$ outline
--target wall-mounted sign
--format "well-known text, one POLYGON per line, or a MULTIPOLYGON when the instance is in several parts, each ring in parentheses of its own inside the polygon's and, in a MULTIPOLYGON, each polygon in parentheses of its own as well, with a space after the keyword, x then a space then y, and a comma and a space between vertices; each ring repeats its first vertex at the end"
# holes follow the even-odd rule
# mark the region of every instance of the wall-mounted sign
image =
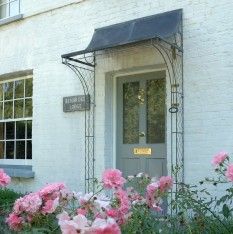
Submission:
POLYGON ((63 110, 64 112, 68 112, 81 111, 90 110, 90 96, 88 95, 79 95, 75 96, 65 97, 63 99, 63 110))
POLYGON ((134 155, 139 155, 137 156, 143 155, 147 155, 148 156, 152 154, 152 149, 150 148, 134 148, 133 151, 134 155))

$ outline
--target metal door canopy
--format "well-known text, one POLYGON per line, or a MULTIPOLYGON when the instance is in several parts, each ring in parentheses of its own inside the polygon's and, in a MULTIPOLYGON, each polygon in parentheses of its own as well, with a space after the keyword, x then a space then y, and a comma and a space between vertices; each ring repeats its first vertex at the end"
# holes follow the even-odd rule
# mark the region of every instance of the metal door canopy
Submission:
POLYGON ((72 57, 78 55, 111 48, 153 39, 153 38, 166 39, 173 36, 179 32, 181 21, 182 23, 182 9, 181 9, 171 11, 137 19, 96 29, 95 30, 91 41, 86 49, 84 50, 62 55, 62 58, 67 58, 72 57))

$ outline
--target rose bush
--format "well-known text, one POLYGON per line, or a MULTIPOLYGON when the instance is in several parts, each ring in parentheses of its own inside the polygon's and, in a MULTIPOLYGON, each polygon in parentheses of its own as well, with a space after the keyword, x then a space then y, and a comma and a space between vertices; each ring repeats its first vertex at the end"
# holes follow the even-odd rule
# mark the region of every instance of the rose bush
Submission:
POLYGON ((5 173, 3 169, 0 169, 0 189, 2 187, 6 187, 9 183, 10 185, 11 179, 6 173, 5 173))
MULTIPOLYGON (((46 233, 53 233, 74 234, 80 233, 85 234, 109 234, 132 233, 143 233, 147 234, 160 233, 186 233, 191 231, 191 233, 233 233, 232 204, 233 192, 232 184, 233 180, 233 165, 227 152, 221 152, 214 156, 212 161, 217 177, 211 178, 206 178, 205 181, 201 181, 202 186, 205 182, 211 183, 215 186, 218 184, 226 184, 230 185, 225 194, 220 198, 213 198, 209 192, 199 186, 193 186, 175 183, 177 190, 174 198, 167 199, 168 195, 173 185, 173 179, 169 176, 163 176, 159 179, 151 178, 146 174, 140 173, 134 176, 123 177, 122 172, 116 169, 108 169, 103 173, 101 182, 96 185, 96 192, 85 194, 72 192, 62 183, 57 183, 49 184, 37 192, 26 194, 15 201, 12 211, 5 220, 11 230, 25 233, 29 231, 35 230, 46 233), (165 207, 170 207, 175 210, 174 215, 169 215, 162 211, 165 207), (216 206, 221 207, 221 211, 215 209, 216 206), (228 225, 227 222, 232 223, 232 227, 228 225)), ((0 186, 4 187, 10 182, 10 178, 0 169, 0 186)))
POLYGON ((28 194, 16 200, 12 211, 7 218, 6 221, 10 229, 16 231, 28 230, 38 227, 38 223, 46 217, 57 217, 57 229, 60 229, 62 233, 67 234, 77 233, 92 234, 108 233, 117 234, 121 233, 121 227, 126 224, 132 213, 133 207, 139 205, 158 212, 162 211, 161 205, 162 203, 162 197, 166 196, 173 183, 172 178, 168 176, 161 177, 157 182, 141 173, 130 179, 131 183, 134 178, 140 178, 141 181, 146 179, 145 190, 142 195, 133 188, 124 186, 127 181, 122 175, 121 171, 114 169, 108 169, 103 174, 101 183, 98 187, 99 189, 96 193, 82 194, 69 191, 63 183, 56 183, 48 185, 36 192, 28 194), (111 197, 104 196, 106 190, 111 191, 112 195, 111 197))

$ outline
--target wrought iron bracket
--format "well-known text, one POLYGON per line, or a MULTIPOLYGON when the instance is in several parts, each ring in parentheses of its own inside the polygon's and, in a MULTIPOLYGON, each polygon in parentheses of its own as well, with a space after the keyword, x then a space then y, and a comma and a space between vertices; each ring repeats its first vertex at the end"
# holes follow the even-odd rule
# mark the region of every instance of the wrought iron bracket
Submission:
POLYGON ((62 57, 62 63, 71 69, 75 74, 79 80, 83 89, 84 95, 89 95, 90 99, 90 110, 85 110, 84 131, 85 151, 84 160, 84 164, 85 188, 85 192, 92 192, 95 188, 94 184, 95 180, 95 142, 95 129, 94 125, 95 119, 95 65, 95 56, 92 62, 86 60, 88 59, 84 57, 78 59, 70 57, 62 57))

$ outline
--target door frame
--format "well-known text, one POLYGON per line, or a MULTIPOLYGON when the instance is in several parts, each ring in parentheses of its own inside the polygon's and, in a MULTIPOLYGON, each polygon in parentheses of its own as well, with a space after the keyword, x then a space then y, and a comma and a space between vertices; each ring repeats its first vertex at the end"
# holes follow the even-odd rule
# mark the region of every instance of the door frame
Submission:
MULTIPOLYGON (((166 76, 165 77, 165 85, 166 89, 165 96, 166 94, 165 101, 166 99, 165 105, 165 109, 167 110, 168 90, 167 91, 168 84, 167 86, 168 80, 167 81, 168 73, 166 66, 163 64, 158 64, 160 65, 156 65, 148 67, 143 67, 138 69, 122 70, 115 72, 114 71, 111 75, 112 80, 113 78, 112 86, 113 84, 112 91, 112 109, 113 115, 112 119, 113 129, 112 133, 113 151, 113 156, 112 154, 113 160, 112 159, 113 164, 113 168, 116 168, 117 152, 117 82, 118 78, 130 75, 141 74, 159 71, 165 71, 166 76)), ((165 113, 165 143, 166 153, 168 156, 167 151, 167 111, 165 113)), ((168 174, 168 158, 166 158, 166 170, 168 174)))

